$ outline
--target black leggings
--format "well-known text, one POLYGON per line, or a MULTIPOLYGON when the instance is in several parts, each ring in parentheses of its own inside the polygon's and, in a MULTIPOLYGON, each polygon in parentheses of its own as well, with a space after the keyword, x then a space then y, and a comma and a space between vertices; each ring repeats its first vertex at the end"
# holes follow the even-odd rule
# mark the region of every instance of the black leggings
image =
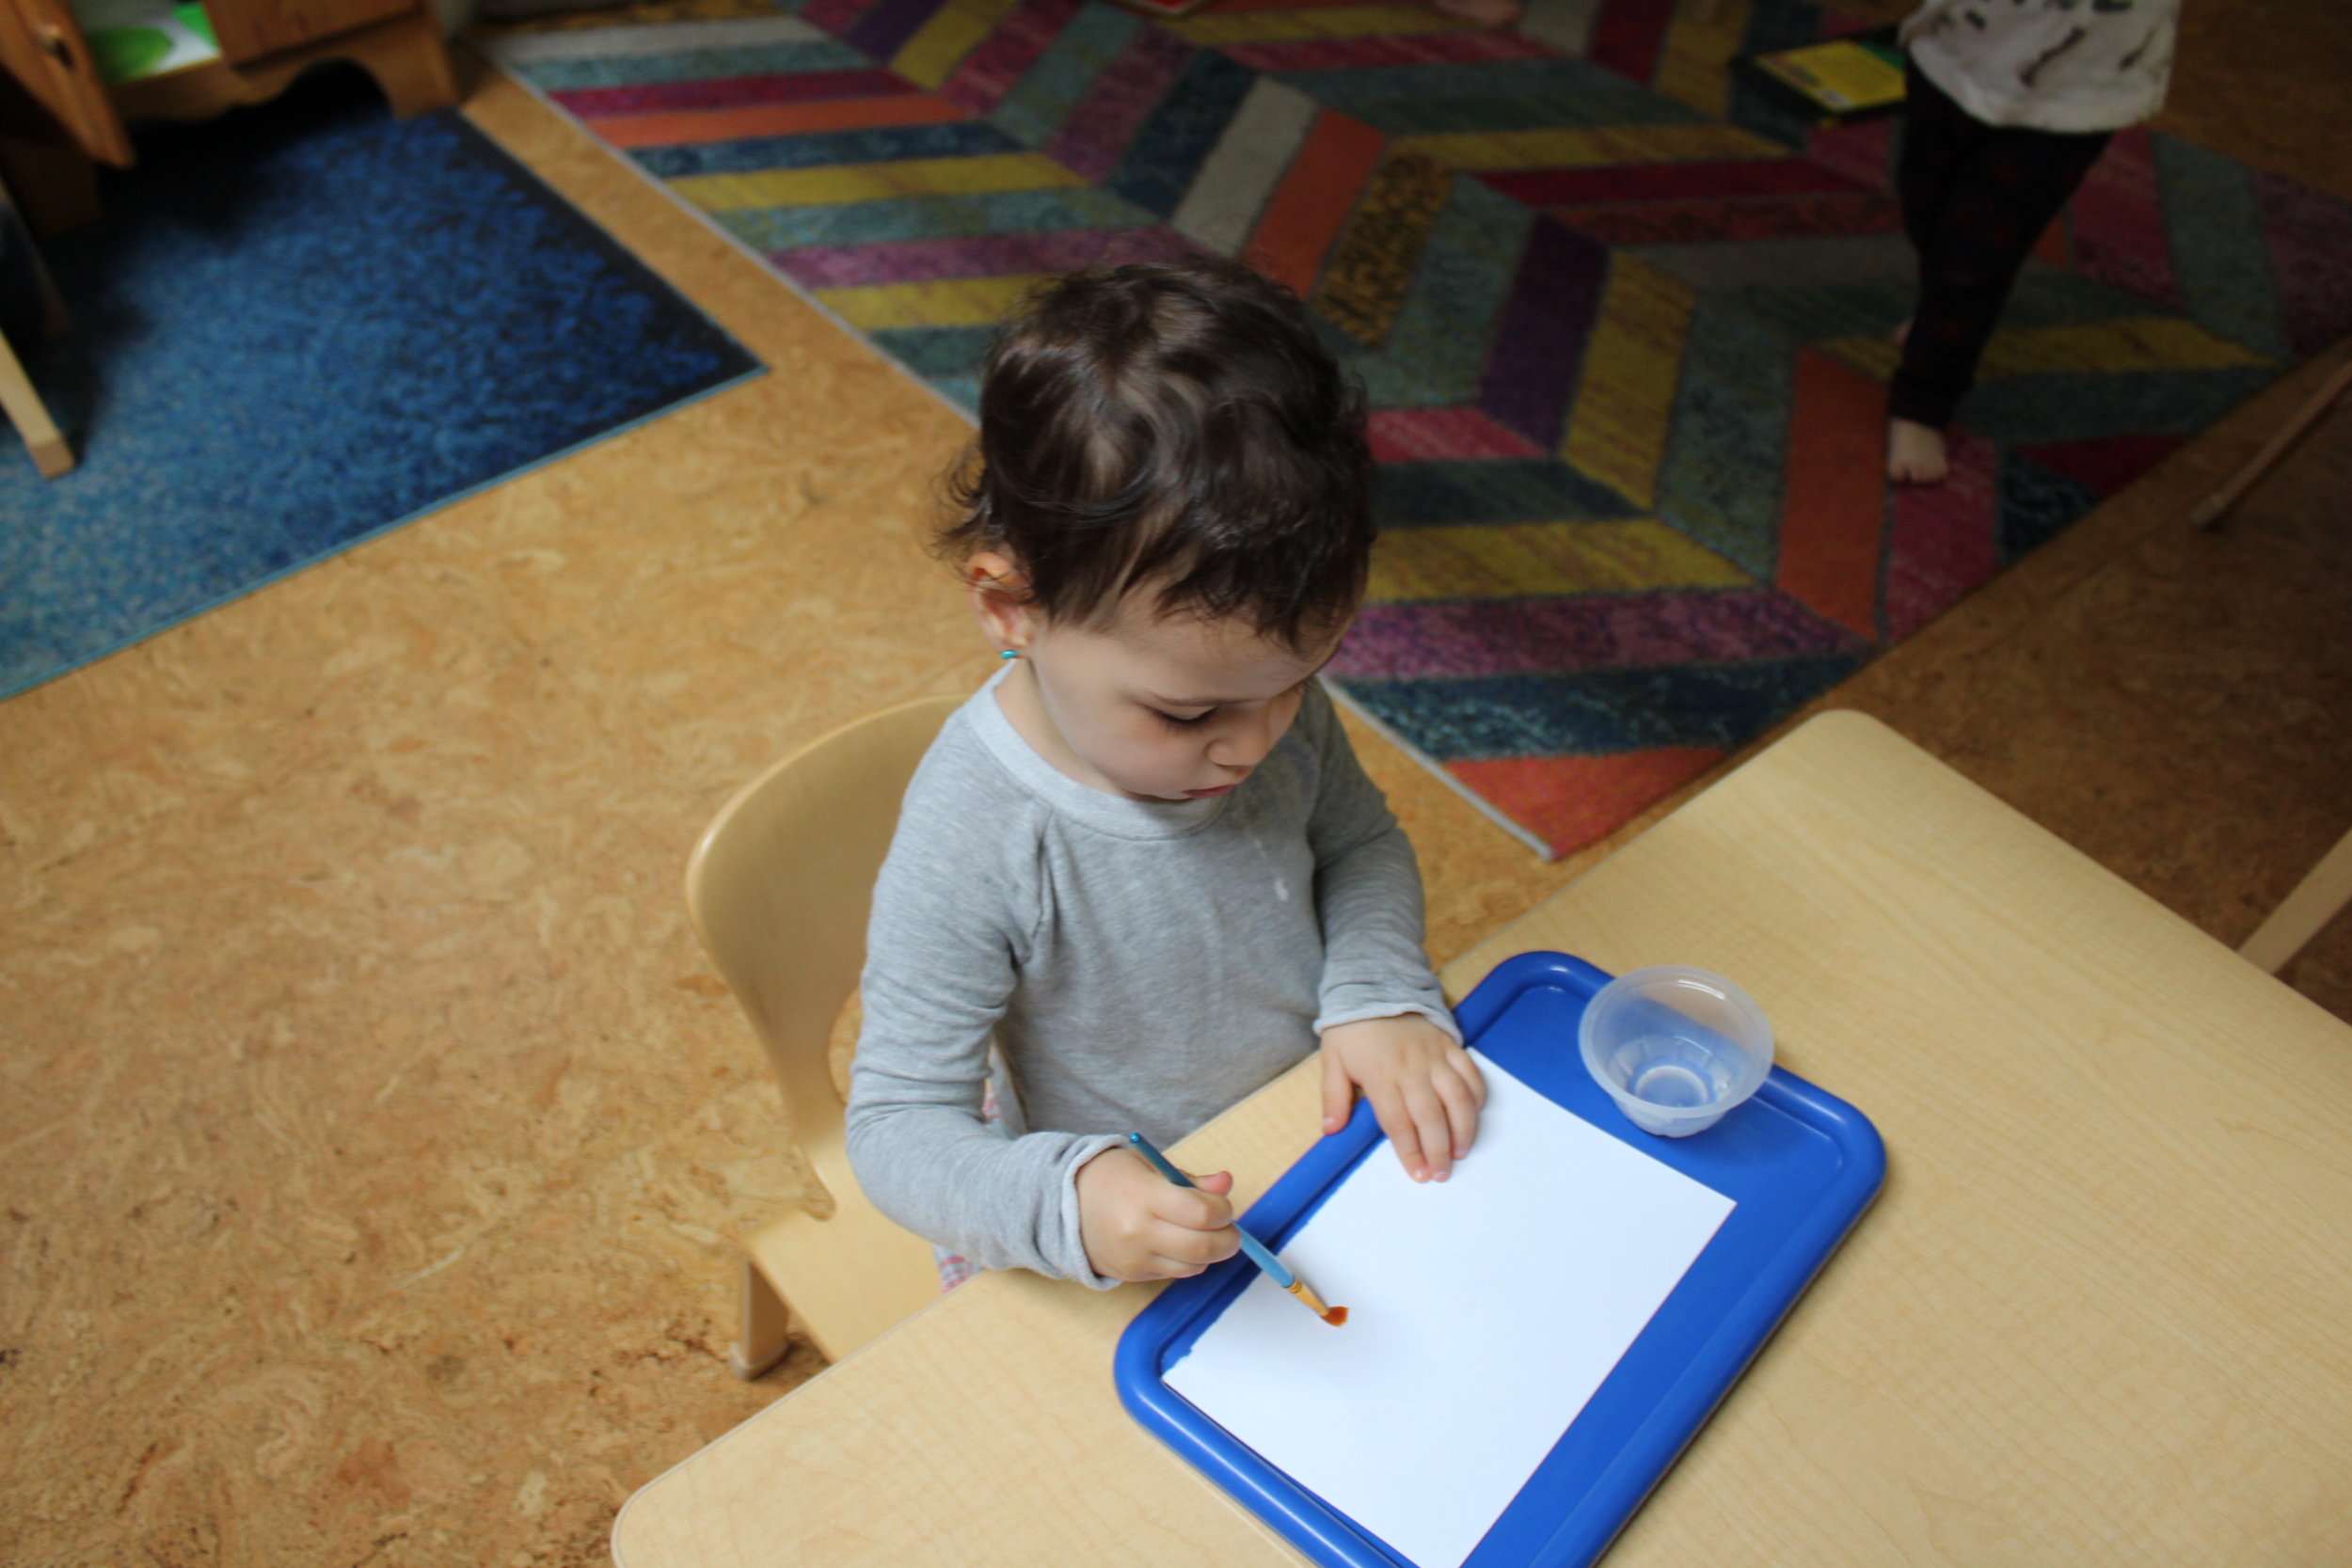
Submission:
POLYGON ((1977 364, 2026 259, 2106 148, 2109 133, 2060 134, 2022 127, 1996 127, 1979 122, 1913 65, 1907 71, 1906 122, 1896 181, 1907 230, 1919 257, 1918 303, 1889 392, 1889 413, 1898 418, 1941 430, 1974 380, 1977 364))

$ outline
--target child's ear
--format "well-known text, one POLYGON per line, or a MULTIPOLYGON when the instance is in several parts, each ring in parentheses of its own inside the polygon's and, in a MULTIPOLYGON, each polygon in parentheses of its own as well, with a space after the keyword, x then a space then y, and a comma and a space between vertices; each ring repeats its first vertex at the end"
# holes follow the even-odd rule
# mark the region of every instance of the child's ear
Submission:
POLYGON ((977 551, 964 562, 963 574, 974 612, 986 635, 997 649, 1026 652, 1034 625, 1025 578, 1010 558, 995 550, 977 551))

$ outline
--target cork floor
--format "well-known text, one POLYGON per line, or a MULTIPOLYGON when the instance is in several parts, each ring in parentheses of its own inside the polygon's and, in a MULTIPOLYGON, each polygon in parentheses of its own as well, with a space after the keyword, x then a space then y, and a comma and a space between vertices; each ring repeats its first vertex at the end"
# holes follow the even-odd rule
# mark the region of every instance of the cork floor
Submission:
MULTIPOLYGON (((802 1182, 755 1047, 685 925, 676 880, 698 827, 735 784, 797 742, 888 701, 975 684, 990 659, 921 542, 961 422, 516 88, 475 71, 467 112, 740 337, 773 373, 466 502, 0 706, 0 1558, 18 1564, 593 1563, 628 1493, 819 1370, 805 1350, 755 1386, 729 1376, 729 1240, 799 1196, 802 1182)), ((2216 534, 2192 534, 2182 516, 2345 351, 2340 348, 2227 420, 2153 476, 1827 700, 1868 710, 2225 942, 2236 943, 2352 821, 2352 410, 2334 417, 2216 534)), ((2350 197, 2352 14, 2326 0, 2191 8, 2170 129, 2350 197)), ((1398 752, 1358 736, 1422 850, 1440 960, 1567 880, 1597 853, 1545 866, 1398 752)), ((2339 919, 2286 974, 2317 1003, 2352 1018, 2352 919, 2339 919)))

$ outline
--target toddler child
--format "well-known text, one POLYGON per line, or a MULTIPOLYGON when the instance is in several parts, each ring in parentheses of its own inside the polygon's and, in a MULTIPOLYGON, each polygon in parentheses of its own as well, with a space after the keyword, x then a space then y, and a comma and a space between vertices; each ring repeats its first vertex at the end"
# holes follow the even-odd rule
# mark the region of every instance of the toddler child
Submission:
POLYGON ((1442 1180, 1470 1147, 1485 1090, 1423 956, 1420 879, 1409 845, 1355 756, 1315 678, 1361 600, 1373 539, 1362 404, 1289 294, 1236 263, 1209 261, 1080 273, 1050 288, 997 339, 983 368, 977 469, 959 490, 963 519, 944 535, 980 623, 1006 662, 947 722, 914 775, 875 893, 848 1117, 848 1150, 866 1194, 897 1222, 985 1267, 1019 1266, 1094 1285, 1193 1275, 1237 1251, 1226 1172, 1178 1189, 1120 1143, 1131 1130, 1170 1144, 1322 1045, 1325 1132, 1337 1131, 1360 1088, 1415 1179, 1442 1180), (982 1121, 995 1044, 1001 1126, 982 1121))
POLYGON ((2162 106, 2169 81, 2179 0, 1929 0, 1903 24, 1899 37, 1908 48, 1907 122, 1896 178, 1907 231, 1919 256, 1920 287, 1916 310, 1903 332, 1901 362, 1889 388, 1888 474, 1896 482, 1940 483, 1949 471, 1943 431, 1974 379, 1977 364, 2025 260, 2100 155, 2112 132, 2152 116, 2162 106))

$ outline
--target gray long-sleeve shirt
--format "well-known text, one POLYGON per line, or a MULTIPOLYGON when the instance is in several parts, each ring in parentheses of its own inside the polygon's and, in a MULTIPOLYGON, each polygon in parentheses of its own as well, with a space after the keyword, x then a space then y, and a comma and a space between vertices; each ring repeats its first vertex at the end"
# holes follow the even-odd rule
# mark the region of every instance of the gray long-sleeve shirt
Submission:
POLYGON ((1077 1168, 1132 1130, 1170 1144, 1311 1053, 1323 1028, 1414 1011, 1456 1033, 1422 949, 1422 890, 1410 846, 1355 757, 1326 692, 1311 685, 1293 728, 1239 787, 1221 799, 1150 803, 1096 791, 1060 773, 1027 746, 997 705, 993 679, 950 718, 909 785, 896 836, 875 891, 863 985, 864 1023, 848 1100, 847 1148, 862 1189, 892 1219, 986 1267, 1021 1266, 1108 1288, 1086 1262, 1074 1191, 1077 1168), (1001 1130, 980 1120, 993 1037, 1013 1091, 1001 1130))

